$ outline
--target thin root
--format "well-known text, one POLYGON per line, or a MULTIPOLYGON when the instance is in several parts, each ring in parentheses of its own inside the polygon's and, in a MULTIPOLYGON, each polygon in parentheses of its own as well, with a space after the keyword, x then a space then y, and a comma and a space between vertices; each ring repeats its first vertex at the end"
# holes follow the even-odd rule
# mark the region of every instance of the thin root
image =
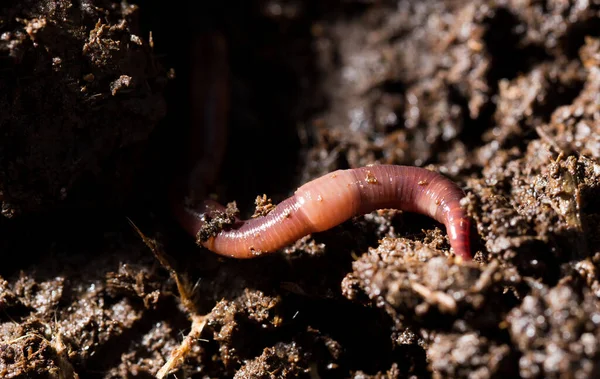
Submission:
POLYGON ((442 312, 452 313, 456 313, 457 309, 457 305, 455 300, 449 295, 443 292, 439 291, 433 291, 423 285, 419 283, 412 283, 411 287, 416 293, 420 295, 429 303, 433 305, 437 305, 442 312))
POLYGON ((168 261, 167 256, 163 250, 162 246, 152 239, 143 234, 139 228, 129 219, 130 224, 140 236, 145 244, 148 246, 164 268, 168 270, 170 274, 175 280, 180 297, 180 301, 189 314, 192 321, 191 330, 183 340, 179 347, 172 351, 170 356, 166 362, 157 373, 156 377, 159 379, 165 378, 171 372, 177 370, 184 361, 194 344, 198 340, 206 324, 207 315, 200 315, 196 314, 193 299, 193 295, 197 285, 192 285, 186 277, 179 274, 168 261))
POLYGON ((167 362, 161 367, 156 376, 158 379, 162 379, 168 375, 171 372, 177 369, 183 363, 186 356, 191 349, 193 345, 199 338, 206 324, 206 315, 192 315, 192 324, 190 332, 184 339, 179 347, 173 350, 167 362))

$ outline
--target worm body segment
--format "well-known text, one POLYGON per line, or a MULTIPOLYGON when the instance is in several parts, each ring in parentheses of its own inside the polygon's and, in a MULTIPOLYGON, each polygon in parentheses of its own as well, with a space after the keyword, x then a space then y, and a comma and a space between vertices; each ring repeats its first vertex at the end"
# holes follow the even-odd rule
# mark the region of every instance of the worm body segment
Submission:
POLYGON ((180 194, 186 190, 195 203, 205 198, 207 189, 215 185, 225 153, 228 133, 227 122, 229 98, 229 71, 227 63, 228 54, 225 39, 219 34, 203 35, 194 36, 192 42, 190 76, 190 95, 192 108, 190 115, 191 126, 189 135, 185 141, 184 156, 180 177, 185 178, 173 189, 180 194))
MULTIPOLYGON (((275 209, 265 216, 254 219, 237 222, 202 243, 208 249, 218 254, 236 258, 250 258, 281 249, 308 234, 327 230, 355 216, 379 209, 393 208, 427 215, 445 225, 451 245, 456 255, 466 260, 471 260, 469 232, 471 222, 459 203, 464 194, 456 184, 439 174, 422 168, 391 165, 378 165, 353 169, 335 171, 305 184, 296 190, 294 195, 277 205, 275 209)), ((224 208, 213 203, 204 202, 204 211, 192 211, 182 206, 175 211, 180 223, 191 235, 196 235, 205 223, 203 216, 207 211, 224 208)))

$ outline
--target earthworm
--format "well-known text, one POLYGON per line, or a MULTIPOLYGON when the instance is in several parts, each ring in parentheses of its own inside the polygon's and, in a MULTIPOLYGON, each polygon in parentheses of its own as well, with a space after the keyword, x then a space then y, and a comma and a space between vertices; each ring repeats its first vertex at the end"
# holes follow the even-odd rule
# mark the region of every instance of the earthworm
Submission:
MULTIPOLYGON (((456 184, 440 174, 418 167, 390 165, 375 165, 365 167, 332 172, 305 184, 298 188, 293 195, 279 204, 265 216, 244 221, 236 219, 232 225, 205 239, 198 239, 203 246, 218 254, 236 258, 251 258, 281 249, 308 234, 327 230, 353 217, 380 209, 393 208, 427 215, 444 224, 455 254, 465 260, 471 260, 469 232, 471 222, 460 205, 463 192, 456 184)), ((202 203, 203 210, 194 211, 181 204, 174 209, 180 224, 191 235, 198 236, 211 214, 217 211, 224 211, 224 207, 212 201, 202 203)))
POLYGON ((187 192, 189 200, 195 203, 203 200, 207 195, 209 190, 216 182, 224 156, 227 139, 227 117, 229 94, 228 84, 229 76, 225 38, 218 33, 195 35, 191 42, 191 48, 189 85, 191 104, 190 120, 191 124, 190 133, 186 137, 187 146, 183 149, 184 159, 178 170, 177 178, 171 189, 171 197, 181 197, 182 193, 187 192))
POLYGON ((379 165, 333 172, 305 184, 296 190, 295 194, 278 205, 265 216, 244 221, 234 218, 233 223, 220 230, 210 231, 211 222, 207 222, 218 213, 225 214, 226 208, 214 201, 206 200, 210 186, 215 184, 225 149, 227 128, 228 79, 227 52, 224 38, 218 34, 195 38, 191 62, 191 101, 196 107, 191 110, 192 126, 186 160, 191 166, 183 164, 179 180, 175 180, 170 192, 171 209, 181 226, 204 246, 217 254, 237 258, 251 258, 280 249, 309 234, 330 229, 354 216, 385 208, 394 208, 428 215, 445 225, 454 254, 466 260, 471 259, 469 234, 470 221, 460 206, 460 200, 464 195, 463 191, 453 182, 441 175, 422 168, 390 165, 379 165))

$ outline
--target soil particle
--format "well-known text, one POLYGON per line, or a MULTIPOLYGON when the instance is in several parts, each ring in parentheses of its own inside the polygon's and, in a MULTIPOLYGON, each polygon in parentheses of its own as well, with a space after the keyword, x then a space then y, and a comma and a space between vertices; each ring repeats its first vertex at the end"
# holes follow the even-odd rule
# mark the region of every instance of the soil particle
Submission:
POLYGON ((600 129, 600 122, 598 118, 598 109, 600 102, 598 95, 600 88, 600 63, 597 57, 600 53, 600 39, 592 38, 587 38, 585 44, 580 50, 580 57, 587 72, 587 79, 583 88, 577 97, 573 100, 572 104, 561 106, 554 111, 548 124, 541 127, 544 133, 543 137, 557 150, 566 155, 575 153, 600 159, 600 150, 598 137, 600 129))
POLYGON ((279 343, 272 348, 266 348, 259 357, 246 363, 236 374, 233 378, 246 378, 250 377, 257 378, 294 378, 300 376, 304 371, 302 366, 306 366, 310 359, 310 355, 305 352, 294 343, 289 344, 279 343))
POLYGON ((271 347, 265 348, 260 356, 245 363, 233 377, 238 379, 247 378, 283 378, 312 377, 320 375, 316 362, 323 362, 319 365, 328 362, 321 372, 335 373, 337 366, 335 361, 341 354, 341 345, 330 338, 322 336, 315 330, 309 330, 305 333, 301 334, 294 341, 287 343, 280 342, 271 347))
POLYGON ((33 376, 47 376, 57 375, 61 372, 68 376, 68 370, 62 370, 60 363, 57 342, 51 340, 52 331, 45 324, 37 322, 26 322, 19 325, 13 323, 12 326, 4 325, 1 332, 2 339, 7 342, 0 345, 0 373, 3 377, 8 378, 23 377, 28 375, 33 376))
MULTIPOLYGON (((115 359, 112 349, 118 354, 122 349, 116 348, 133 330, 145 328, 150 312, 165 306, 169 297, 169 283, 164 281, 165 277, 151 270, 145 249, 136 241, 130 242, 129 256, 124 252, 100 255, 94 259, 76 254, 79 247, 74 240, 65 245, 59 240, 54 251, 50 249, 37 265, 2 281, 4 287, 3 296, 3 312, 0 342, 0 366, 4 377, 27 377, 50 376, 75 377, 83 363, 92 369, 115 359), (68 245, 74 248, 70 255, 56 252, 68 245), (130 262, 120 264, 121 259, 130 262)), ((108 234, 104 234, 97 247, 103 252, 109 246, 128 246, 124 240, 110 238, 108 234)), ((85 236, 86 244, 92 239, 89 231, 85 236)))
POLYGON ((400 2, 392 17, 386 17, 390 10, 385 7, 372 9, 357 20, 344 20, 328 25, 319 25, 318 43, 322 56, 327 57, 323 69, 339 62, 334 75, 329 74, 324 82, 324 91, 331 102, 331 109, 317 121, 319 144, 328 150, 328 141, 335 140, 334 149, 328 152, 316 149, 310 156, 309 168, 311 177, 321 175, 336 168, 357 167, 373 162, 422 165, 432 159, 432 154, 454 147, 460 149, 461 144, 456 140, 470 117, 477 118, 487 100, 490 90, 487 77, 490 64, 489 54, 482 39, 487 28, 485 20, 492 16, 489 6, 478 7, 475 3, 456 10, 435 0, 417 3, 400 2), (449 12, 447 18, 438 16, 441 12, 449 12), (420 46, 426 46, 424 55, 420 46))
POLYGON ((200 245, 212 237, 216 236, 222 229, 235 223, 240 212, 235 202, 233 202, 228 204, 224 211, 218 210, 208 213, 203 216, 205 218, 205 222, 197 233, 197 243, 200 245))
MULTIPOLYGON (((553 258, 562 261, 586 257, 590 246, 586 232, 590 226, 588 222, 595 212, 595 201, 590 199, 589 194, 597 194, 596 174, 593 169, 597 166, 593 153, 581 139, 577 142, 577 125, 588 125, 592 129, 597 123, 597 91, 596 80, 597 63, 588 57, 593 56, 598 48, 597 39, 587 38, 580 50, 580 58, 584 76, 575 64, 562 73, 571 85, 582 80, 585 84, 581 87, 576 84, 571 88, 582 88, 568 106, 553 102, 555 109, 549 118, 532 118, 522 119, 521 128, 514 128, 514 117, 504 118, 499 112, 504 108, 499 106, 496 115, 500 123, 493 133, 495 138, 475 152, 480 160, 488 162, 483 169, 484 180, 472 180, 468 183, 472 191, 468 196, 468 203, 485 211, 473 212, 472 216, 478 220, 477 226, 489 252, 508 260, 519 259, 522 272, 537 272, 536 276, 556 277, 556 269, 552 269, 546 253, 541 260, 540 251, 550 251, 553 258), (536 132, 538 139, 528 140, 524 156, 517 148, 511 148, 516 138, 527 138, 523 128, 536 132), (503 142, 508 145, 506 150, 499 149, 503 142)), ((541 103, 521 113, 528 115, 542 114, 537 109, 541 103)), ((562 99, 573 91, 564 89, 552 96, 561 95, 562 99)), ((548 83, 538 88, 545 94, 548 83)), ((512 99, 511 91, 504 93, 512 99)), ((545 97, 536 96, 536 102, 545 97)), ((515 93, 526 93, 518 89, 515 93)))
POLYGON ((586 34, 594 34, 594 29, 600 26, 597 14, 600 4, 596 1, 573 2, 553 1, 552 0, 537 2, 514 0, 507 0, 508 9, 518 16, 522 23, 519 28, 523 32, 523 44, 543 46, 547 52, 558 55, 563 54, 575 53, 582 40, 586 34))
POLYGON ((31 309, 43 314, 56 307, 61 298, 64 287, 64 278, 58 277, 48 281, 39 282, 34 279, 35 278, 22 274, 13 286, 14 294, 20 298, 22 304, 31 309))
POLYGON ((354 379, 398 379, 404 377, 402 372, 398 369, 398 366, 395 362, 390 369, 385 372, 380 372, 374 375, 370 375, 361 371, 356 372, 352 377, 354 379))
POLYGON ((464 334, 441 334, 435 336, 428 350, 428 356, 435 378, 455 377, 476 378, 493 378, 502 375, 513 375, 517 373, 510 361, 511 357, 511 348, 507 345, 490 342, 487 338, 479 336, 475 333, 468 333, 464 334))
POLYGON ((271 212, 271 211, 275 209, 276 205, 271 202, 273 201, 264 194, 261 196, 257 196, 255 200, 255 205, 256 207, 252 217, 253 218, 264 216, 271 212))
POLYGON ((167 79, 154 60, 146 36, 141 36, 138 24, 138 6, 105 0, 75 5, 70 1, 61 0, 47 4, 43 2, 14 2, 12 6, 4 7, 0 19, 0 126, 3 142, 0 146, 0 190, 3 216, 10 217, 19 214, 51 209, 59 204, 84 205, 103 203, 110 205, 121 204, 132 190, 135 170, 142 164, 135 144, 146 139, 158 121, 166 113, 162 92, 167 79))
POLYGON ((385 238, 377 249, 372 249, 353 263, 353 272, 344 279, 342 286, 344 295, 352 300, 368 300, 376 306, 382 308, 392 316, 400 328, 431 323, 439 326, 443 324, 449 327, 455 322, 459 322, 458 329, 464 328, 459 318, 477 318, 473 322, 482 322, 481 328, 487 323, 491 324, 501 316, 502 309, 496 308, 495 315, 486 313, 487 318, 476 316, 474 312, 490 307, 486 300, 493 293, 501 292, 503 287, 498 283, 504 280, 501 274, 496 273, 497 264, 491 265, 489 271, 485 272, 477 265, 456 264, 444 257, 438 255, 435 250, 428 246, 403 239, 385 238), (439 319, 444 315, 444 320, 439 319))
MULTIPOLYGON (((570 102, 577 94, 585 79, 586 73, 579 61, 565 61, 560 63, 556 62, 549 63, 544 62, 536 66, 526 75, 521 75, 512 80, 504 79, 499 82, 497 107, 494 116, 497 125, 483 135, 483 140, 492 144, 495 148, 515 146, 524 138, 531 138, 535 133, 535 129, 548 121, 552 111, 559 106, 570 102)), ((484 160, 480 164, 485 165, 484 160)))
POLYGON ((522 354, 519 360, 520 375, 525 378, 556 377, 567 377, 580 378, 597 376, 600 372, 598 361, 598 340, 600 336, 598 325, 600 321, 600 301, 586 288, 582 288, 569 280, 564 280, 556 286, 551 288, 540 284, 534 284, 532 293, 524 298, 520 306, 511 311, 507 319, 511 338, 522 354))
POLYGON ((107 293, 113 297, 124 296, 143 299, 144 307, 150 309, 158 305, 162 295, 163 286, 159 285, 159 278, 147 271, 144 267, 140 267, 136 265, 121 264, 117 272, 109 272, 106 276, 107 293))
MULTIPOLYGON (((176 331, 167 322, 158 322, 139 340, 131 341, 130 345, 127 351, 122 354, 121 361, 118 366, 111 369, 106 375, 106 377, 113 378, 119 378, 131 376, 145 376, 152 372, 157 372, 165 362, 165 358, 177 347, 179 337, 176 331)), ((201 372, 204 368, 203 364, 195 367, 186 366, 186 371, 191 373, 196 372, 201 372)), ((202 346, 198 345, 189 355, 192 359, 198 356, 202 346)))
POLYGON ((233 301, 220 301, 211 312, 207 325, 209 329, 213 331, 213 339, 220 344, 219 353, 225 367, 234 367, 240 363, 238 356, 244 356, 248 351, 248 347, 251 343, 246 336, 257 328, 267 330, 281 326, 281 318, 277 312, 277 306, 282 300, 278 297, 269 297, 261 292, 249 290, 233 301))

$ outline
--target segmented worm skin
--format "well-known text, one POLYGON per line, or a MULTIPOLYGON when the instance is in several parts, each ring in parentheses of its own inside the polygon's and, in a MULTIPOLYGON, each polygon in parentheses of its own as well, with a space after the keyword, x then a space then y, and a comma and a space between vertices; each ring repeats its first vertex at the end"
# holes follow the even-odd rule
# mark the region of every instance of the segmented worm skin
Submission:
POLYGON ((219 34, 203 34, 194 37, 191 44, 190 94, 192 104, 190 132, 184 150, 185 158, 178 174, 179 180, 173 188, 174 196, 181 197, 183 192, 187 192, 188 198, 195 203, 200 202, 208 195, 207 189, 215 185, 225 153, 227 138, 227 118, 229 98, 229 71, 227 61, 228 57, 225 38, 219 34))
MULTIPOLYGON (((458 186, 441 175, 422 168, 390 165, 379 165, 353 169, 336 171, 305 184, 296 190, 295 194, 278 205, 266 216, 244 221, 240 220, 202 243, 208 249, 218 254, 236 258, 251 258, 281 249, 308 234, 327 230, 357 215, 368 213, 376 209, 393 208, 428 215, 445 225, 454 253, 466 260, 471 259, 469 240, 470 221, 458 203, 465 194, 458 186)), ((192 111, 192 126, 186 160, 190 165, 183 165, 178 179, 173 182, 170 193, 171 209, 182 227, 191 235, 196 236, 205 223, 205 215, 217 211, 225 211, 224 207, 216 202, 205 200, 208 188, 215 183, 225 149, 227 126, 228 80, 227 51, 224 38, 218 35, 196 37, 192 51, 191 98, 196 107, 192 111)))
MULTIPOLYGON (((335 171, 305 184, 296 190, 294 195, 277 205, 275 209, 265 216, 236 223, 203 243, 206 248, 220 255, 238 258, 251 258, 280 249, 308 234, 327 230, 355 216, 371 212, 375 210, 393 208, 423 214, 431 217, 445 225, 451 245, 456 255, 466 260, 471 260, 469 232, 471 222, 459 203, 464 194, 456 184, 439 174, 422 168, 391 165, 377 165, 360 168, 335 171)), ((196 211, 181 209, 177 212, 181 224, 191 235, 196 235, 204 223, 202 213, 224 208, 214 202, 204 202, 204 210, 196 211)))

